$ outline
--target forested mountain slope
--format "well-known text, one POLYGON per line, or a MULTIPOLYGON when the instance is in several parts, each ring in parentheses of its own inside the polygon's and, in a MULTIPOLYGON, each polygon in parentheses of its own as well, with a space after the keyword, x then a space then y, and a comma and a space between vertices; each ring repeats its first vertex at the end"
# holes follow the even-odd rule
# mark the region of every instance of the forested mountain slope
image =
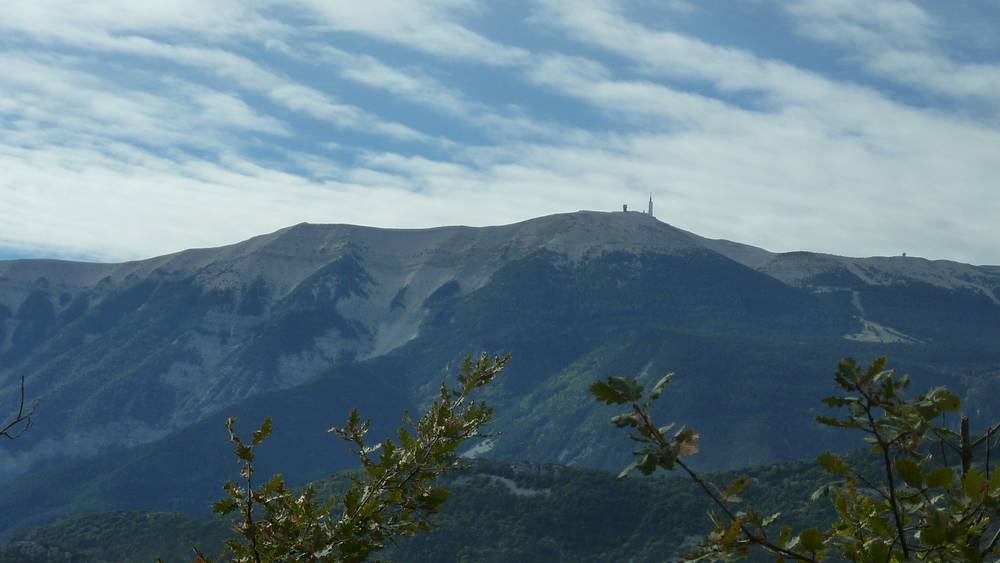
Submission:
POLYGON ((649 381, 667 371, 678 372, 670 393, 661 400, 662 418, 690 424, 703 434, 702 467, 732 467, 805 457, 851 443, 812 423, 839 357, 889 355, 893 365, 914 375, 916 388, 945 383, 960 393, 975 419, 994 420, 1000 412, 1000 273, 997 269, 907 257, 856 259, 806 253, 775 254, 736 243, 703 239, 641 214, 578 212, 490 228, 451 227, 409 231, 335 225, 300 225, 225 248, 194 250, 140 262, 104 265, 43 261, 0 262, 0 370, 6 403, 12 402, 19 376, 26 375, 30 396, 41 400, 35 426, 0 463, 8 478, 32 469, 0 490, 0 534, 90 509, 204 511, 232 469, 221 420, 236 413, 247 427, 273 415, 277 436, 260 455, 266 471, 281 469, 296 483, 351 467, 352 458, 324 432, 356 405, 386 430, 398 422, 401 411, 423 406, 465 354, 511 351, 514 361, 487 398, 496 408, 498 437, 476 450, 482 455, 603 468, 616 468, 628 454, 585 389, 595 378, 633 373, 649 381))
MULTIPOLYGON (((687 479, 635 477, 618 482, 612 473, 545 464, 482 462, 470 465, 466 471, 445 479, 450 494, 442 512, 435 517, 436 530, 403 540, 385 555, 402 563, 435 562, 665 561, 684 553, 710 528, 707 499, 687 479)), ((177 513, 150 513, 117 511, 81 515, 21 535, 0 552, 0 562, 32 563, 113 561, 117 563, 151 561, 160 556, 167 562, 189 560, 193 544, 212 555, 219 550, 229 524, 219 517, 192 517, 177 513)), ((750 469, 752 482, 746 499, 763 510, 783 511, 787 522, 803 527, 828 521, 833 513, 828 498, 809 503, 808 496, 830 478, 808 462, 794 462, 750 469)), ((319 494, 334 494, 345 486, 343 476, 318 481, 319 494)), ((710 475, 721 483, 732 481, 736 473, 710 475)))

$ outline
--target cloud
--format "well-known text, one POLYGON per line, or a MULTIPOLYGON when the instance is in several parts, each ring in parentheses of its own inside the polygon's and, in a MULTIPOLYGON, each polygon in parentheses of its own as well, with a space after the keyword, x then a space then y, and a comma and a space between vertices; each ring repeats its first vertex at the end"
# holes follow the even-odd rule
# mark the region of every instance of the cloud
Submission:
POLYGON ((425 0, 418 2, 402 0, 369 0, 365 2, 330 2, 323 0, 280 0, 272 3, 295 10, 303 10, 311 19, 315 18, 325 30, 358 34, 438 56, 467 61, 477 64, 502 65, 520 64, 531 57, 529 50, 505 45, 489 39, 463 25, 460 20, 465 16, 486 11, 485 4, 471 0, 425 0))
POLYGON ((850 61, 876 76, 935 95, 977 99, 993 106, 993 113, 1000 104, 1000 65, 994 63, 960 62, 948 55, 941 43, 950 40, 965 39, 947 22, 937 21, 921 7, 908 0, 883 0, 879 2, 868 2, 861 0, 810 0, 783 5, 800 35, 809 39, 835 45, 850 54, 850 61))
POLYGON ((13 122, 12 130, 27 142, 33 137, 37 143, 52 142, 50 135, 58 135, 62 144, 84 139, 124 139, 147 145, 205 147, 232 141, 235 135, 246 132, 285 136, 291 132, 279 119, 259 114, 234 94, 215 91, 183 80, 150 77, 151 89, 133 89, 87 71, 83 60, 71 57, 38 55, 12 51, 0 54, 0 65, 7 71, 0 74, 0 85, 9 93, 0 114, 8 116, 13 122))
POLYGON ((755 94, 772 108, 784 107, 789 104, 804 105, 850 106, 853 98, 870 98, 872 94, 850 84, 836 84, 817 73, 804 70, 782 61, 760 57, 747 50, 717 45, 668 29, 653 29, 627 18, 620 8, 619 3, 594 0, 567 1, 563 0, 542 0, 543 19, 550 26, 565 32, 580 42, 598 47, 625 58, 644 76, 679 81, 693 81, 712 88, 721 95, 737 93, 755 94))
POLYGON ((475 104, 466 99, 459 90, 449 87, 432 77, 416 69, 405 69, 390 65, 371 55, 353 53, 327 45, 319 44, 308 45, 306 49, 294 49, 283 43, 273 43, 273 48, 279 49, 284 53, 300 60, 332 65, 339 70, 340 75, 347 79, 372 88, 389 92, 403 99, 437 109, 442 112, 457 115, 467 115, 475 104))
POLYGON ((309 44, 295 48, 281 41, 269 41, 267 47, 304 63, 314 65, 330 65, 338 71, 341 77, 373 89, 391 94, 403 103, 428 108, 440 114, 457 119, 467 126, 475 127, 480 133, 492 138, 523 137, 558 138, 565 140, 587 138, 587 134, 582 130, 553 122, 544 118, 530 116, 515 108, 497 108, 471 99, 460 90, 444 83, 418 68, 393 66, 371 55, 353 53, 324 44, 309 44))
POLYGON ((384 120, 353 105, 340 103, 331 95, 288 79, 247 58, 219 48, 171 44, 136 35, 117 36, 109 34, 106 30, 73 28, 71 32, 64 34, 53 33, 53 30, 39 30, 33 27, 16 27, 18 20, 6 21, 7 26, 21 32, 36 34, 44 40, 79 48, 157 59, 198 69, 246 91, 260 93, 287 108, 347 129, 374 132, 404 141, 429 141, 430 137, 401 124, 384 120))
MULTIPOLYGON (((482 224, 495 216, 508 221, 531 218, 514 193, 484 193, 479 189, 487 182, 474 170, 457 165, 385 156, 372 158, 372 166, 351 168, 341 178, 318 181, 264 167, 234 156, 221 162, 192 160, 170 163, 146 153, 134 154, 128 163, 117 155, 88 150, 52 149, 17 152, 0 151, 0 164, 6 171, 1 195, 7 204, 0 211, 0 246, 103 259, 137 258, 187 247, 201 247, 236 241, 302 221, 389 224, 404 227, 454 223, 458 216, 464 222, 482 224)), ((537 191, 528 198, 533 204, 547 197, 537 191)), ((524 185, 516 191, 524 193, 529 189, 524 185)), ((559 208, 549 203, 549 212, 559 208)))
POLYGON ((928 47, 940 32, 929 14, 919 6, 907 0, 880 0, 876 2, 860 0, 807 0, 785 5, 785 10, 800 21, 800 31, 812 38, 843 45, 863 45, 868 48, 893 46, 907 48, 928 47))
POLYGON ((4 17, 0 22, 0 26, 9 30, 57 39, 73 37, 99 30, 112 34, 152 33, 157 35, 186 37, 193 33, 203 38, 213 40, 233 39, 246 34, 272 33, 288 30, 286 26, 259 13, 252 4, 239 0, 214 0, 210 6, 198 0, 172 0, 168 2, 139 3, 127 0, 104 0, 82 3, 65 0, 34 0, 30 2, 16 2, 4 6, 4 17))

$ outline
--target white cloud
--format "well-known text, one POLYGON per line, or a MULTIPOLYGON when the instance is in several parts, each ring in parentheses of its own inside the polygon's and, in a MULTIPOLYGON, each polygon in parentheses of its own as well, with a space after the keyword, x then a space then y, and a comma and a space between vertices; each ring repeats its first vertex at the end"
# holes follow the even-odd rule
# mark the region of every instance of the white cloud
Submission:
POLYGON ((353 53, 321 43, 310 43, 293 47, 283 41, 272 40, 267 42, 267 48, 303 63, 310 64, 317 68, 329 65, 336 69, 339 75, 346 79, 371 88, 388 92, 407 102, 432 108, 443 113, 460 116, 469 116, 471 108, 480 106, 466 99, 460 91, 449 87, 418 69, 405 69, 389 65, 370 55, 353 53))
POLYGON ((287 124, 271 116, 262 115, 235 94, 215 90, 177 80, 167 80, 164 85, 176 92, 182 92, 189 96, 194 105, 188 107, 189 111, 197 107, 192 117, 193 120, 200 124, 216 125, 283 136, 291 136, 291 129, 287 124))
POLYGON ((330 31, 351 32, 438 56, 467 61, 477 64, 504 65, 518 64, 530 58, 530 53, 524 49, 501 44, 471 30, 460 22, 462 17, 484 11, 486 4, 473 0, 424 0, 417 2, 405 0, 368 0, 364 2, 331 2, 324 0, 274 0, 272 4, 286 9, 303 10, 312 18, 316 18, 321 26, 330 31))
POLYGON ((29 2, 5 2, 0 27, 8 30, 58 40, 89 34, 98 30, 111 34, 124 35, 148 33, 163 36, 189 37, 192 33, 206 40, 233 40, 240 37, 287 32, 289 27, 259 13, 254 3, 237 0, 214 0, 209 4, 199 0, 178 0, 147 2, 136 2, 129 0, 103 0, 83 3, 70 0, 33 0, 29 2))
POLYGON ((7 71, 0 74, 0 84, 7 93, 6 103, 0 112, 14 120, 14 129, 26 143, 33 136, 39 142, 51 142, 50 135, 57 134, 63 143, 78 141, 82 138, 123 139, 148 145, 209 147, 232 140, 233 136, 242 132, 289 135, 288 127, 277 119, 259 114, 236 96, 176 79, 150 78, 149 89, 132 89, 81 69, 82 61, 70 57, 36 56, 21 52, 0 53, 0 66, 7 71))
POLYGON ((298 83, 269 70, 247 58, 219 48, 171 44, 136 35, 115 36, 99 29, 75 28, 67 34, 53 34, 52 30, 42 31, 31 28, 17 28, 17 20, 0 23, 0 29, 5 25, 18 31, 36 33, 45 40, 73 47, 159 59, 164 62, 190 66, 247 91, 261 93, 287 108, 347 129, 374 132, 405 141, 430 141, 429 137, 404 125, 384 120, 353 105, 340 103, 329 94, 298 83))
MULTIPOLYGON (((167 3, 150 11, 105 0, 74 12, 65 2, 20 3, 0 25, 18 44, 0 44, 0 144, 0 248, 108 259, 136 258, 197 246, 224 244, 302 221, 355 223, 399 227, 500 223, 582 208, 614 210, 625 200, 638 205, 653 190, 661 219, 707 236, 725 237, 778 250, 806 249, 849 254, 918 254, 1000 263, 991 233, 1000 209, 994 190, 1000 132, 993 122, 969 119, 960 99, 958 110, 909 106, 861 74, 853 83, 744 48, 722 45, 634 17, 634 6, 615 2, 540 2, 536 17, 499 42, 475 30, 474 23, 490 16, 490 5, 470 0, 411 2, 377 0, 360 4, 299 0, 219 4, 167 3), (301 133, 326 126, 390 139, 376 148, 347 136, 333 143, 301 133), (434 137, 397 117, 425 110, 441 118, 434 137), (554 36, 560 40, 536 54, 518 45, 517 38, 531 33, 532 45, 554 36), (474 130, 479 144, 465 147, 442 137, 474 130), (477 73, 474 88, 462 73, 477 73)), ((933 17, 902 2, 880 3, 860 18, 856 2, 800 3, 793 22, 830 22, 828 42, 836 35, 862 47, 884 41, 903 47, 857 63, 873 76, 904 75, 901 79, 961 98, 985 98, 997 84, 990 63, 957 63, 934 49, 947 36, 933 17)))
POLYGON ((446 84, 417 68, 407 68, 390 65, 375 57, 365 54, 357 54, 323 44, 309 44, 295 49, 281 41, 269 41, 268 47, 302 62, 318 65, 332 65, 342 77, 362 85, 391 94, 403 103, 429 108, 440 114, 458 119, 489 137, 500 139, 511 137, 559 138, 568 141, 585 139, 589 136, 582 130, 553 122, 542 117, 531 117, 514 108, 498 108, 472 100, 459 90, 446 84))
POLYGON ((836 84, 820 75, 781 61, 759 57, 748 51, 731 47, 714 45, 691 36, 668 30, 654 29, 628 19, 620 10, 617 3, 597 0, 543 0, 542 7, 545 21, 581 42, 599 47, 629 60, 646 76, 678 80, 693 80, 716 89, 720 93, 749 93, 761 96, 761 101, 777 107, 793 104, 814 106, 819 104, 850 106, 853 98, 870 96, 866 91, 847 84, 836 84))
POLYGON ((919 6, 907 0, 805 0, 798 2, 785 4, 784 8, 800 21, 800 31, 813 38, 847 46, 854 45, 883 48, 892 46, 906 48, 927 47, 939 32, 932 18, 919 6))
POLYGON ((798 33, 804 37, 838 46, 848 52, 852 63, 881 78, 914 87, 922 92, 945 96, 975 98, 992 104, 995 111, 1000 105, 1000 65, 994 63, 960 62, 949 56, 940 44, 947 40, 962 40, 961 31, 934 19, 922 8, 909 0, 882 0, 875 2, 860 0, 809 0, 783 5, 795 23, 798 33))

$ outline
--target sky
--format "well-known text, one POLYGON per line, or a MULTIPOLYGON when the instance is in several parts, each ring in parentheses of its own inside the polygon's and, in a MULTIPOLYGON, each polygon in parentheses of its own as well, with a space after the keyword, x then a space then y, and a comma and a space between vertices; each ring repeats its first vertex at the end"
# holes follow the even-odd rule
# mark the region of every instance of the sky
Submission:
POLYGON ((504 224, 564 211, 642 208, 652 193, 658 219, 707 237, 729 239, 777 251, 805 250, 855 256, 901 254, 1000 265, 1000 1, 814 0, 568 0, 366 0, 360 3, 323 0, 0 1, 0 258, 47 257, 100 261, 127 260, 234 242, 301 222, 403 227, 504 224))

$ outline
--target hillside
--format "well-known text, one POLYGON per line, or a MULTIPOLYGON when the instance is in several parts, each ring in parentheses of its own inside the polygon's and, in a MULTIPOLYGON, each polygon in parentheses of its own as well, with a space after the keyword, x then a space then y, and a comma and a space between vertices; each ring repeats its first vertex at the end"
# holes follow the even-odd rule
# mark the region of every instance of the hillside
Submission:
MULTIPOLYGON (((705 499, 688 480, 635 477, 618 482, 612 473, 583 470, 563 466, 481 461, 445 481, 451 494, 442 512, 435 518, 436 530, 402 541, 385 555, 400 563, 437 562, 661 561, 680 554, 710 528, 705 499)), ((175 513, 110 512, 82 515, 30 532, 14 540, 0 554, 0 562, 35 563, 88 561, 141 562, 161 557, 168 562, 189 560, 191 544, 213 554, 227 533, 227 523, 218 517, 194 518, 175 513)), ((746 499, 763 510, 782 510, 788 523, 803 527, 828 520, 833 514, 827 499, 809 503, 809 495, 829 478, 810 463, 796 462, 750 469, 748 474, 754 479, 746 499)), ((344 486, 342 476, 317 482, 320 492, 330 494, 344 486)), ((735 472, 711 475, 721 483, 735 479, 735 472)))
POLYGON ((17 376, 26 375, 30 394, 42 402, 32 434, 12 444, 0 467, 10 480, 0 493, 0 536, 84 511, 142 510, 202 513, 232 470, 221 422, 236 413, 246 426, 273 415, 277 436, 261 456, 265 471, 282 470, 294 484, 352 467, 348 451, 324 432, 356 405, 386 432, 406 409, 417 410, 466 353, 511 351, 514 363, 487 399, 496 406, 498 437, 476 451, 485 456, 611 469, 628 453, 607 424, 606 413, 590 400, 585 389, 594 379, 613 374, 635 374, 648 380, 675 370, 677 383, 661 401, 662 418, 691 424, 703 434, 702 468, 734 467, 800 458, 850 444, 840 435, 811 424, 839 357, 889 355, 893 365, 914 375, 916 388, 943 383, 960 392, 977 421, 1000 415, 1000 305, 1000 270, 910 257, 856 259, 806 253, 776 254, 726 241, 710 241, 641 214, 578 212, 490 228, 449 227, 415 231, 332 225, 300 225, 225 248, 193 250, 140 262, 106 265, 43 261, 0 262, 0 366, 5 402, 11 402, 17 376))
POLYGON ((575 260, 607 250, 646 249, 673 255, 696 247, 686 234, 641 216, 583 213, 549 217, 508 226, 478 229, 455 227, 424 230, 395 230, 336 225, 300 225, 224 248, 192 250, 139 262, 108 265, 29 260, 0 262, 0 398, 12 398, 18 376, 26 376, 50 414, 38 418, 34 440, 17 444, 15 456, 0 463, 0 473, 14 474, 55 455, 90 455, 108 447, 146 443, 234 402, 264 392, 301 384, 333 364, 380 356, 415 338, 435 307, 449 297, 467 295, 482 287, 499 268, 543 249, 575 260))

